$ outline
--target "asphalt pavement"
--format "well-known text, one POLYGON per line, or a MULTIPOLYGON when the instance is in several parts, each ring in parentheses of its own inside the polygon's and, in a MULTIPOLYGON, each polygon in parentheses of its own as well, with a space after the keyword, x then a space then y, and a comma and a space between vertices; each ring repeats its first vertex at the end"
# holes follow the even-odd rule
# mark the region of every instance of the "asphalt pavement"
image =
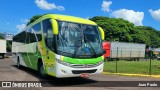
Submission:
MULTIPOLYGON (((46 76, 48 77, 44 79, 40 78, 36 71, 25 67, 23 67, 20 69, 17 68, 15 63, 13 62, 11 57, 8 57, 2 60, 0 56, 0 81, 10 81, 14 82, 19 81, 37 82, 41 82, 47 87, 32 88, 24 87, 26 88, 18 87, 20 88, 13 87, 15 88, 5 88, 1 87, 0 90, 9 90, 7 89, 14 90, 44 90, 42 89, 49 90, 159 90, 160 88, 160 87, 126 87, 125 85, 131 85, 133 80, 134 81, 136 81, 132 84, 137 83, 137 81, 141 82, 142 81, 148 82, 153 81, 160 81, 160 78, 142 77, 131 77, 127 76, 109 75, 101 75, 103 74, 89 76, 88 78, 77 77, 71 78, 65 78, 61 79, 50 76, 46 76), (124 85, 125 87, 121 87, 124 85), (118 85, 117 86, 117 87, 114 86, 118 85)), ((158 86, 160 86, 159 84, 158 86)))

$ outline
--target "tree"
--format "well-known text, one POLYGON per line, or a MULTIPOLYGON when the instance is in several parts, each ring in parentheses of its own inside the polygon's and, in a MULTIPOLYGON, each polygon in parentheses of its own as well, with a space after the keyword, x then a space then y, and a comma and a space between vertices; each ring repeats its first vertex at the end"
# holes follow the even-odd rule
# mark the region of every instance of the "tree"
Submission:
POLYGON ((4 39, 2 35, 0 33, 0 39, 4 39))
POLYGON ((148 46, 159 47, 160 47, 160 38, 159 31, 158 31, 153 28, 149 26, 137 26, 136 29, 137 27, 137 31, 139 31, 142 39, 143 36, 144 38, 143 37, 144 44, 145 42, 148 46))
POLYGON ((127 42, 131 42, 132 40, 132 36, 131 38, 130 33, 135 32, 133 31, 135 27, 134 24, 131 23, 125 20, 119 18, 119 19, 114 18, 110 18, 101 16, 97 16, 90 19, 91 20, 97 23, 98 25, 99 26, 103 28, 105 32, 105 39, 108 41, 116 41, 127 42))
POLYGON ((11 52, 12 46, 12 42, 11 41, 7 41, 7 52, 11 52))
POLYGON ((27 26, 32 23, 36 20, 43 16, 44 15, 36 15, 32 17, 27 24, 27 26))
POLYGON ((132 23, 129 22, 129 21, 121 19, 122 18, 112 18, 101 16, 97 16, 90 19, 91 20, 97 23, 98 25, 99 26, 103 28, 105 33, 105 40, 109 41, 113 41, 128 42, 139 43, 143 43, 147 45, 147 46, 160 47, 160 31, 158 31, 153 28, 149 26, 136 26, 132 23))

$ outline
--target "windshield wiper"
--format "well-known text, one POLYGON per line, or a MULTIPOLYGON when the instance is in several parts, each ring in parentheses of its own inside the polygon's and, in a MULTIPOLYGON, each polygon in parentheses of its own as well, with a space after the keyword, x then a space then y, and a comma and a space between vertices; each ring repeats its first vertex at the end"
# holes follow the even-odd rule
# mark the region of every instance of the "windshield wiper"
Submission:
POLYGON ((85 35, 84 34, 84 38, 87 43, 88 43, 91 48, 93 52, 95 57, 97 56, 97 55, 94 49, 90 43, 91 42, 87 42, 89 41, 87 40, 85 35))
MULTIPOLYGON (((74 54, 73 55, 74 58, 77 52, 80 48, 82 45, 80 46, 81 45, 77 45, 77 49, 76 47, 74 54)), ((78 44, 81 43, 82 43, 82 39, 80 39, 79 41, 78 39, 78 44)))
MULTIPOLYGON (((97 55, 94 49, 90 43, 90 41, 89 43, 85 36, 84 35, 84 40, 88 43, 91 48, 92 52, 93 52, 95 57, 97 56, 97 55)), ((73 55, 74 58, 75 56, 78 51, 82 46, 79 46, 79 44, 75 51, 73 55)), ((83 39, 79 40, 78 39, 78 44, 80 40, 80 44, 81 42, 82 44, 82 40, 83 39)))

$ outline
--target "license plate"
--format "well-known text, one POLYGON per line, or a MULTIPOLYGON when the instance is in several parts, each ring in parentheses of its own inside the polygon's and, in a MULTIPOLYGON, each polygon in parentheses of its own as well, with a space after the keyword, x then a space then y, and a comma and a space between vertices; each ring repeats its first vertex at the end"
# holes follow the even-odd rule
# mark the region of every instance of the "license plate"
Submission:
POLYGON ((90 75, 87 73, 83 73, 79 75, 82 77, 88 77, 90 75))

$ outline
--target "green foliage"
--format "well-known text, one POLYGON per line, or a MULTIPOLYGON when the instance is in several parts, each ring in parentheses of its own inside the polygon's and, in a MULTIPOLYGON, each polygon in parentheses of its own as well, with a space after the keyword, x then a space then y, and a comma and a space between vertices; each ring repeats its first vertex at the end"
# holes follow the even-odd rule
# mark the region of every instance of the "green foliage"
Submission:
POLYGON ((7 52, 11 52, 12 45, 11 44, 12 42, 11 41, 7 41, 7 52))
POLYGON ((159 31, 158 31, 151 27, 147 26, 137 26, 136 29, 138 32, 131 36, 135 39, 134 40, 136 41, 134 42, 143 43, 147 44, 147 46, 160 47, 160 38, 159 31), (136 38, 134 38, 135 35, 136 36, 138 37, 136 38))
POLYGON ((43 16, 44 15, 37 15, 33 16, 27 24, 27 26, 32 23, 36 20, 43 16))
POLYGON ((2 35, 0 35, 0 39, 4 39, 2 35))
POLYGON ((135 27, 134 24, 128 22, 128 21, 121 19, 112 18, 104 17, 93 17, 91 20, 95 21, 98 25, 104 29, 105 33, 105 39, 108 41, 120 41, 124 42, 125 41, 129 42, 132 41, 132 37, 129 35, 133 32, 134 32, 135 27))
POLYGON ((112 18, 100 16, 97 16, 90 19, 91 20, 97 23, 98 25, 99 26, 103 28, 105 32, 105 40, 108 41, 112 41, 127 42, 140 43, 144 43, 148 46, 160 47, 160 31, 158 31, 151 27, 147 26, 136 26, 132 23, 129 22, 129 21, 119 18, 112 18))

